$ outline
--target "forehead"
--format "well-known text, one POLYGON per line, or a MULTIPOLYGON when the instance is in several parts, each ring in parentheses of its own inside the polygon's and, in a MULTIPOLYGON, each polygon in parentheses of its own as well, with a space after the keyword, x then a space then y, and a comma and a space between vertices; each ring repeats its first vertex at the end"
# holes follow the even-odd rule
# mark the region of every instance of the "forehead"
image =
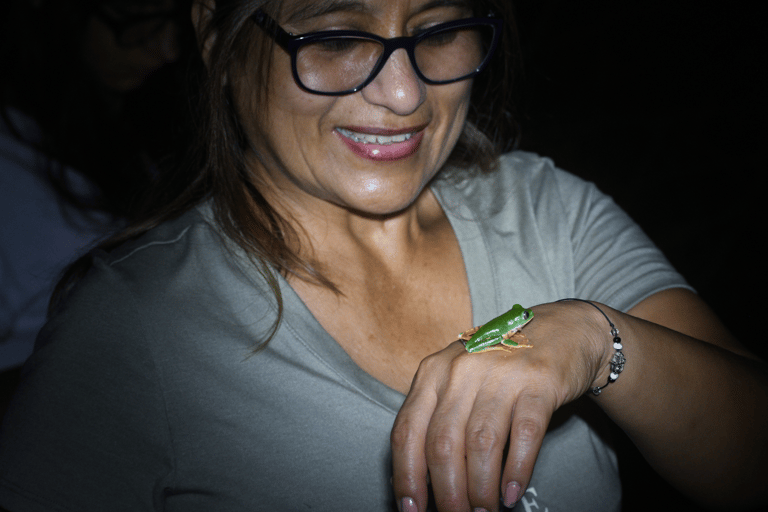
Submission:
POLYGON ((281 11, 284 19, 290 22, 294 22, 339 12, 348 12, 375 15, 379 15, 385 12, 395 10, 401 10, 406 13, 413 14, 435 8, 444 7, 471 8, 473 0, 289 0, 282 3, 281 11))

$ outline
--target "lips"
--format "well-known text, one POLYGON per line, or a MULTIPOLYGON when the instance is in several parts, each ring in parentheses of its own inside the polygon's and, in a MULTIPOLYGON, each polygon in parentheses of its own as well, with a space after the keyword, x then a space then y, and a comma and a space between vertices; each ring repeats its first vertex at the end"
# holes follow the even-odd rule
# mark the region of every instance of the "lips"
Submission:
POLYGON ((345 128, 337 128, 335 131, 346 145, 356 154, 361 157, 377 161, 393 161, 407 158, 414 154, 418 149, 424 134, 425 125, 416 127, 396 130, 390 129, 349 127, 345 128))

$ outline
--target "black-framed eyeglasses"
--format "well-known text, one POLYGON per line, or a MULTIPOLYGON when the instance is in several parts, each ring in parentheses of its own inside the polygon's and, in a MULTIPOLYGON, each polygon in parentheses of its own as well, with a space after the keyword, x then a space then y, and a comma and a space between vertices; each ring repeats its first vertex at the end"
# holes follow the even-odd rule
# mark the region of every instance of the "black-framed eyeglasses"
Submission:
POLYGON ((480 73, 489 62, 498 44, 502 28, 502 21, 496 17, 460 19, 431 27, 413 36, 387 39, 371 33, 351 30, 334 30, 292 35, 279 26, 275 21, 260 8, 251 17, 254 22, 273 38, 276 43, 288 52, 291 57, 293 76, 300 87, 311 93, 333 96, 350 94, 359 91, 372 82, 385 65, 392 53, 401 48, 406 50, 416 75, 425 83, 431 85, 447 84, 471 78, 480 73))
POLYGON ((105 9, 105 4, 100 4, 94 8, 93 15, 106 25, 112 31, 119 46, 129 48, 143 45, 161 33, 170 22, 174 22, 180 14, 178 8, 143 14, 121 14, 105 9))

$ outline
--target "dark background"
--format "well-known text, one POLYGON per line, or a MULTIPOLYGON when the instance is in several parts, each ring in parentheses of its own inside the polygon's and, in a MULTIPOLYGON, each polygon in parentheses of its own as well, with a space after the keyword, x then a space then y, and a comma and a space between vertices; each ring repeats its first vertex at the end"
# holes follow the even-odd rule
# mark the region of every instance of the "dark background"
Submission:
MULTIPOLYGON (((551 0, 515 0, 524 71, 517 81, 522 137, 520 147, 551 157, 558 166, 595 182, 629 212, 744 344, 764 357, 768 357, 764 335, 766 275, 762 245, 765 234, 766 128, 766 22, 758 2, 668 1, 623 2, 551 0)), ((618 447, 625 457, 623 466, 626 510, 694 510, 698 509, 658 478, 624 437, 618 447)))

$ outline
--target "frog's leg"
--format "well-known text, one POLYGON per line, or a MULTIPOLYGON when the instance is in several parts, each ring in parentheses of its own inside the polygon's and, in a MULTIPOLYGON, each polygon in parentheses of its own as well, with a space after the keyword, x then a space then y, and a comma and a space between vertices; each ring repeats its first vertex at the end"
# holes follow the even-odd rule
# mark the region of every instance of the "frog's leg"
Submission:
POLYGON ((520 348, 531 348, 534 346, 529 344, 508 345, 503 342, 502 343, 487 347, 474 353, 478 353, 495 350, 500 350, 508 352, 514 352, 520 348))
POLYGON ((477 326, 461 333, 458 335, 458 339, 466 342, 470 340, 471 338, 482 326, 477 326))
POLYGON ((520 348, 533 348, 532 344, 524 334, 520 332, 511 332, 501 336, 502 338, 501 343, 494 344, 477 351, 474 353, 479 353, 494 350, 501 350, 509 352, 512 352, 520 348))
POLYGON ((523 333, 517 330, 505 333, 502 337, 501 344, 507 347, 512 348, 532 348, 533 346, 527 337, 523 333))

